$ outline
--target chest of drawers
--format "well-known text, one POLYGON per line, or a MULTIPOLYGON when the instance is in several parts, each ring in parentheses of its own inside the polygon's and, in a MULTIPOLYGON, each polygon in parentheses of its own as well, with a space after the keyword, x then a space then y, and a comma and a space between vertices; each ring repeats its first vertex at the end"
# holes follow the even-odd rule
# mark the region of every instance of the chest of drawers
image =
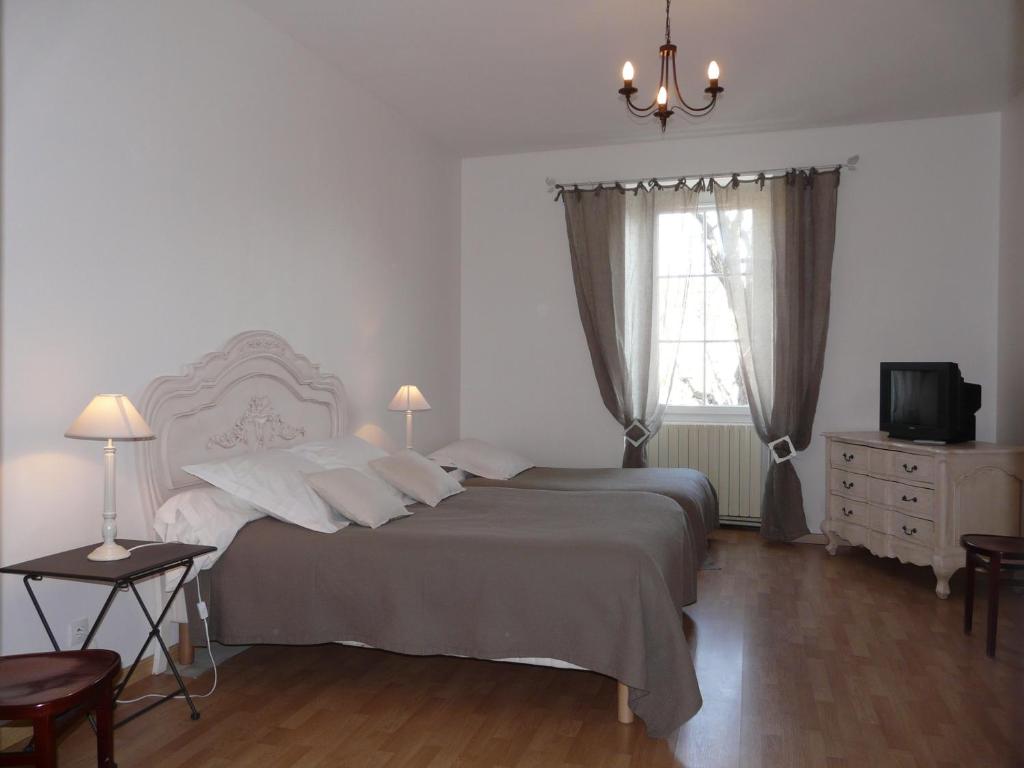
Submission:
POLYGON ((897 558, 902 562, 932 567, 936 577, 936 593, 941 599, 949 596, 949 578, 965 564, 965 554, 958 541, 964 532, 1024 536, 1024 447, 975 442, 947 445, 926 445, 890 439, 880 432, 827 433, 827 495, 826 518, 821 528, 828 538, 828 552, 835 555, 839 544, 861 545, 877 555, 897 558))

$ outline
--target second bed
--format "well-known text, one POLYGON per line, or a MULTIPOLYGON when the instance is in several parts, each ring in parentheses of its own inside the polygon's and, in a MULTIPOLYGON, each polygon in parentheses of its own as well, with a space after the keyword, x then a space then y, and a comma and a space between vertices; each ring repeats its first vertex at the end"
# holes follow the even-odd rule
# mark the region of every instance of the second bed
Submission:
POLYGON ((501 487, 534 490, 612 492, 648 492, 663 495, 677 503, 688 517, 697 566, 703 564, 707 555, 707 536, 719 526, 719 509, 717 495, 713 486, 706 475, 695 470, 682 468, 645 468, 641 469, 532 467, 507 480, 497 480, 480 477, 469 477, 462 482, 468 487, 501 487))

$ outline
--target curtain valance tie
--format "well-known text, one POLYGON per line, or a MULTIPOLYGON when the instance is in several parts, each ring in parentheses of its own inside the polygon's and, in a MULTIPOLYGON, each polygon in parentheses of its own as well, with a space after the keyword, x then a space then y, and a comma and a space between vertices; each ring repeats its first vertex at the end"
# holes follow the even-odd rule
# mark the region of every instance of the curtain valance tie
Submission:
POLYGON ((652 437, 653 433, 640 419, 634 419, 632 423, 624 430, 624 439, 631 445, 636 448, 640 447, 652 437))
POLYGON ((770 442, 767 445, 775 463, 780 464, 792 460, 798 452, 795 447, 789 435, 788 434, 778 439, 770 442))

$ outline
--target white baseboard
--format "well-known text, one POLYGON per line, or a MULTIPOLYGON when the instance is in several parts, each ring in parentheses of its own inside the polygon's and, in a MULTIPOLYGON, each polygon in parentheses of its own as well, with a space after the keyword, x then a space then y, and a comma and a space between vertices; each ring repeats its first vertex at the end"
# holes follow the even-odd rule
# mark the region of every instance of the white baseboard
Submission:
POLYGON ((827 538, 824 534, 816 533, 809 533, 797 539, 792 543, 805 544, 814 544, 823 546, 827 544, 827 538))

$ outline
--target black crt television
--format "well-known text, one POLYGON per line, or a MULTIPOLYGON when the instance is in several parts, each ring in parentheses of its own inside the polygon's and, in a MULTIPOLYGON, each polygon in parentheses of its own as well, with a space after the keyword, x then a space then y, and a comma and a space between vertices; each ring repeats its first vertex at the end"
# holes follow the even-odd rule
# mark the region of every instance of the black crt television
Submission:
POLYGON ((923 441, 948 442, 963 442, 975 439, 975 414, 981 405, 981 386, 964 382, 958 364, 950 362, 885 362, 880 365, 880 429, 893 438, 923 441))

